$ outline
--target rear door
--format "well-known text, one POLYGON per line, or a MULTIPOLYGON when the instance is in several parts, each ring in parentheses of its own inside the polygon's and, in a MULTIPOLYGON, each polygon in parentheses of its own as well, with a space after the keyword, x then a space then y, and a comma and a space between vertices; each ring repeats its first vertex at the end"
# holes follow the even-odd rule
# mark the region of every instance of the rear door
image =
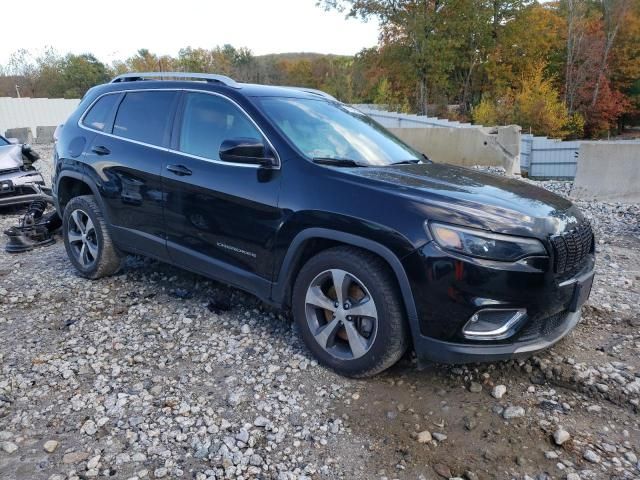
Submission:
POLYGON ((99 187, 100 191, 116 243, 128 250, 160 258, 167 256, 164 232, 162 176, 163 165, 170 155, 168 148, 173 118, 180 92, 169 90, 149 90, 145 91, 129 91, 123 94, 111 125, 106 126, 108 131, 98 131, 87 152, 88 173, 99 187))
POLYGON ((175 151, 173 157, 164 164, 163 183, 166 194, 165 219, 169 255, 173 262, 262 295, 268 295, 272 271, 272 250, 276 231, 282 219, 278 206, 278 196, 281 176, 279 169, 267 170, 254 165, 227 163, 219 159, 220 144, 225 140, 236 138, 252 138, 268 142, 258 127, 238 105, 222 95, 195 92, 184 92, 180 110, 176 118, 172 147, 175 151))

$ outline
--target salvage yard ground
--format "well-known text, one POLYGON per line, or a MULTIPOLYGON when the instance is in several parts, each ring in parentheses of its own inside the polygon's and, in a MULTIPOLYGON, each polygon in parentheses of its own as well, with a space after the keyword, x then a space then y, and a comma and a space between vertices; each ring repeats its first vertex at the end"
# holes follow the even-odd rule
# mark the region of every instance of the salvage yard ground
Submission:
MULTIPOLYGON (((598 264, 593 293, 576 330, 556 347, 527 361, 464 366, 431 365, 419 372, 410 358, 372 380, 348 380, 317 365, 301 343, 289 319, 242 292, 166 265, 138 257, 130 257, 119 275, 93 282, 78 278, 67 258, 60 237, 55 245, 19 255, 0 253, 0 479, 170 478, 361 479, 510 478, 596 479, 640 477, 640 314, 640 206, 580 203, 597 231, 598 264)), ((5 210, 0 217, 2 231, 15 223, 19 213, 5 210)), ((50 147, 40 146, 45 179, 50 178, 50 147)), ((548 182, 543 186, 565 195, 571 184, 548 182)))

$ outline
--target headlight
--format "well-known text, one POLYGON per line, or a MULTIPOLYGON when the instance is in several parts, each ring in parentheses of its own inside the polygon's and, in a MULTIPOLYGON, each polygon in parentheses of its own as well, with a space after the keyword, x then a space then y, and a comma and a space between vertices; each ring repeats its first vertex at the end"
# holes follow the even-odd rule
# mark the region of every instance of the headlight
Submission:
POLYGON ((547 251, 541 242, 535 239, 496 234, 491 232, 435 223, 430 223, 429 228, 436 242, 444 249, 479 258, 503 261, 515 261, 526 257, 547 255, 547 251))

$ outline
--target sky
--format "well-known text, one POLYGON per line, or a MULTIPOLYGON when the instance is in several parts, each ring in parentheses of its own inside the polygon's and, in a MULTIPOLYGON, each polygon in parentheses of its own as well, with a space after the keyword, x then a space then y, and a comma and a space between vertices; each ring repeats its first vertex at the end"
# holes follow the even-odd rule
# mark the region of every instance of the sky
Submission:
POLYGON ((289 52, 310 52, 344 54, 353 54, 378 42, 378 24, 374 21, 364 22, 354 19, 345 19, 345 14, 334 11, 327 12, 316 6, 316 0, 111 0, 97 2, 93 0, 29 0, 30 15, 26 17, 16 16, 15 21, 4 21, 0 33, 0 64, 5 64, 11 53, 23 47, 39 54, 45 46, 51 46, 61 53, 93 53, 102 61, 107 63, 133 55, 140 48, 146 48, 157 54, 176 54, 181 47, 187 46, 208 48, 229 43, 236 47, 248 47, 255 55, 289 52))

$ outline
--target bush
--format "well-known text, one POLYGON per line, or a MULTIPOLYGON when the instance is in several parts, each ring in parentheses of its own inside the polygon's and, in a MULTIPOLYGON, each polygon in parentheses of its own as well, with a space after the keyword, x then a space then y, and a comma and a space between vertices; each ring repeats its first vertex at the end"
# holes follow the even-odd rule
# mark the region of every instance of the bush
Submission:
POLYGON ((484 96, 478 105, 472 109, 472 116, 474 123, 486 126, 505 125, 514 123, 513 113, 514 105, 514 101, 512 95, 506 94, 495 101, 484 96))
POLYGON ((485 97, 484 96, 479 104, 472 108, 472 118, 474 123, 482 125, 490 126, 498 124, 498 114, 496 104, 492 101, 485 97))
POLYGON ((558 138, 564 138, 569 132, 568 126, 572 120, 578 120, 570 118, 566 107, 559 97, 550 80, 544 78, 543 69, 539 65, 529 77, 523 80, 521 89, 515 98, 514 121, 522 127, 524 131, 530 130, 535 134, 558 138))

